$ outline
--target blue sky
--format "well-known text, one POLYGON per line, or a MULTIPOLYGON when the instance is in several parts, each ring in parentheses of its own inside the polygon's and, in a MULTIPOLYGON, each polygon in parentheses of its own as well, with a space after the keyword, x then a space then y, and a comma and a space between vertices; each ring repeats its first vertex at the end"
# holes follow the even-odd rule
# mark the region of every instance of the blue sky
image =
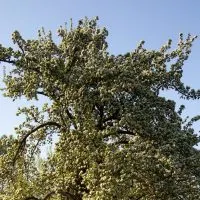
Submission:
MULTIPOLYGON (((56 37, 56 29, 72 18, 74 22, 86 16, 90 18, 92 17, 99 16, 99 25, 108 29, 109 33, 108 40, 110 53, 113 54, 125 53, 134 49, 140 40, 146 40, 145 47, 152 49, 159 49, 170 37, 175 45, 178 40, 179 33, 198 35, 200 36, 200 14, 199 10, 200 6, 200 1, 176 0, 168 0, 166 1, 156 0, 97 0, 22 0, 18 1, 14 0, 2 0, 0 3, 0 43, 6 46, 13 46, 11 39, 11 35, 13 31, 18 30, 26 38, 35 38, 37 35, 37 30, 43 27, 47 30, 52 30, 56 37)), ((15 126, 19 123, 21 119, 17 118, 15 114, 19 106, 23 106, 27 104, 24 100, 14 101, 3 97, 0 92, 0 134, 12 134, 15 126)), ((184 68, 184 82, 189 85, 195 88, 200 88, 199 73, 200 75, 200 37, 196 41, 192 49, 192 53, 184 68)), ((178 96, 168 91, 167 96, 176 100, 180 104, 185 103, 187 108, 184 114, 192 116, 200 113, 200 101, 186 102, 178 99, 178 96)), ((2 85, 3 69, 0 69, 0 88, 2 85)))

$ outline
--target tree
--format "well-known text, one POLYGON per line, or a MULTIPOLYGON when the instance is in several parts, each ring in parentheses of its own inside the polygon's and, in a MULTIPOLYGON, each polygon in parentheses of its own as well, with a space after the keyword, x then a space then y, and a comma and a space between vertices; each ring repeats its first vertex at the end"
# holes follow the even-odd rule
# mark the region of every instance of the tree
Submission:
POLYGON ((9 136, 3 135, 0 139, 0 167, 1 171, 0 180, 0 194, 3 194, 5 189, 6 188, 8 183, 7 180, 9 172, 9 168, 6 167, 8 166, 4 164, 8 162, 8 157, 10 156, 7 156, 11 150, 12 146, 13 146, 15 141, 13 137, 14 136, 9 136))
POLYGON ((43 95, 50 100, 40 108, 33 106, 19 109, 18 114, 26 115, 26 121, 16 129, 17 141, 6 155, 7 162, 2 163, 11 170, 4 172, 1 168, 1 176, 6 174, 9 183, 2 194, 2 199, 29 200, 53 200, 60 199, 69 200, 94 199, 110 200, 118 199, 122 200, 187 199, 200 199, 200 152, 193 147, 198 144, 199 138, 192 127, 193 122, 197 121, 200 117, 196 116, 189 121, 184 120, 181 116, 184 105, 177 112, 175 102, 159 95, 161 90, 172 90, 176 92, 183 98, 190 100, 200 98, 200 90, 196 91, 185 85, 181 80, 184 62, 188 59, 192 44, 196 37, 189 35, 185 40, 180 33, 180 40, 176 49, 171 51, 171 39, 159 50, 148 50, 144 48, 143 40, 134 51, 121 55, 110 55, 107 49, 108 45, 106 39, 108 32, 105 28, 101 29, 97 24, 97 19, 91 20, 79 20, 78 26, 69 28, 61 27, 57 31, 61 41, 57 44, 53 41, 51 32, 47 33, 43 30, 39 31, 38 39, 26 40, 21 36, 19 32, 15 31, 12 38, 18 49, 8 48, 0 46, 0 61, 12 64, 12 72, 5 77, 5 96, 15 99, 24 97, 28 100, 34 99, 39 101, 43 95), (34 162, 41 146, 53 141, 54 135, 59 136, 53 151, 49 157, 41 162, 39 169, 34 162))

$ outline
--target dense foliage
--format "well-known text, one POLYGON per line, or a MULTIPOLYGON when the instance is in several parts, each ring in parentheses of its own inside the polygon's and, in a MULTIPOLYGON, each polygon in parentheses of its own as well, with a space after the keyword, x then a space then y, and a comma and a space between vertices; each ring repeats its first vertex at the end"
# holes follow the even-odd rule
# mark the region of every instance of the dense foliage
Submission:
POLYGON ((26 120, 16 130, 17 138, 3 137, 0 141, 0 179, 1 183, 0 200, 101 200, 155 200, 200 199, 200 152, 193 147, 200 141, 192 127, 192 122, 199 120, 198 116, 186 122, 181 116, 184 105, 177 111, 175 107, 175 102, 160 96, 160 90, 174 90, 183 98, 190 100, 200 98, 200 91, 196 91, 185 85, 181 80, 184 62, 188 58, 192 44, 195 38, 189 35, 185 40, 180 34, 180 40, 176 49, 171 51, 171 40, 159 50, 145 50, 143 40, 134 51, 121 55, 112 55, 108 54, 106 38, 108 34, 107 30, 99 28, 97 24, 97 19, 91 20, 80 20, 76 27, 60 27, 58 31, 59 42, 54 43, 51 33, 47 33, 43 30, 39 31, 38 39, 26 40, 16 30, 11 37, 18 48, 0 46, 0 62, 11 64, 12 72, 5 77, 5 96, 15 99, 24 97, 28 100, 40 100, 40 96, 48 97, 49 101, 40 108, 34 106, 21 108, 17 114, 25 114, 26 120), (38 159, 37 156, 42 146, 55 140, 55 134, 58 139, 54 149, 47 159, 38 159))

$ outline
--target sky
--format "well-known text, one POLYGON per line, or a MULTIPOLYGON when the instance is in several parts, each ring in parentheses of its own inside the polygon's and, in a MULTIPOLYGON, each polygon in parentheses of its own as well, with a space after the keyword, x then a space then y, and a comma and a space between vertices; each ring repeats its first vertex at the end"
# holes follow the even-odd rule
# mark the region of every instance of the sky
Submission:
MULTIPOLYGON (((56 31, 60 26, 70 21, 71 17, 75 23, 86 16, 89 18, 99 16, 99 26, 108 28, 109 33, 108 40, 110 54, 122 54, 134 50, 140 40, 146 40, 145 47, 148 49, 158 49, 170 39, 173 39, 173 45, 175 48, 178 41, 179 34, 183 33, 186 37, 188 33, 199 36, 195 42, 192 49, 192 53, 189 59, 184 66, 184 74, 183 79, 186 84, 191 86, 196 89, 200 88, 199 73, 200 75, 200 11, 199 13, 200 1, 176 0, 168 0, 166 1, 156 0, 83 0, 0 0, 0 44, 13 47, 11 36, 14 31, 18 30, 25 39, 37 38, 37 31, 43 27, 47 30, 51 30, 56 39, 56 31)), ((10 99, 4 97, 0 91, 0 135, 5 134, 14 134, 14 127, 18 125, 23 119, 16 116, 16 112, 19 107, 29 105, 33 102, 28 103, 22 99, 14 102, 10 99)), ((177 105, 185 104, 186 108, 184 115, 194 116, 200 113, 200 100, 187 102, 180 99, 175 93, 167 92, 165 96, 177 101, 177 105)), ((0 66, 0 87, 2 87, 3 69, 2 63, 0 66)), ((200 129, 200 125, 196 125, 195 130, 200 129)))

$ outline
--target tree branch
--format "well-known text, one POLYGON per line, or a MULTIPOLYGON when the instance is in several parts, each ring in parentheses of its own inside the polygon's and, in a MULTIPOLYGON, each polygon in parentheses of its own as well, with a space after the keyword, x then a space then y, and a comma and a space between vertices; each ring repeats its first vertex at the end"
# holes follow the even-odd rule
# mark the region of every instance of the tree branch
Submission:
POLYGON ((144 194, 142 195, 135 199, 138 200, 146 196, 146 194, 144 194))
MULTIPOLYGON (((33 197, 35 196, 27 197, 23 200, 47 200, 51 198, 51 196, 56 194, 56 192, 54 191, 49 192, 48 195, 47 193, 45 197, 41 199, 39 198, 33 197)), ((59 189, 58 194, 60 194, 65 197, 68 197, 72 200, 81 200, 81 198, 77 197, 69 192, 60 190, 59 189)))
POLYGON ((122 134, 132 135, 135 136, 135 133, 131 131, 123 130, 119 129, 118 131, 117 129, 117 133, 122 134))
POLYGON ((102 105, 96 105, 97 108, 99 113, 99 119, 97 123, 97 125, 96 125, 99 130, 103 130, 103 122, 104 110, 104 106, 102 105))
POLYGON ((77 129, 77 126, 74 120, 74 116, 70 113, 68 109, 66 109, 67 116, 68 116, 72 123, 75 129, 77 129))
POLYGON ((42 124, 41 124, 33 129, 24 136, 19 143, 19 145, 13 160, 13 164, 15 164, 17 158, 20 152, 25 145, 26 143, 27 138, 32 134, 40 129, 45 127, 48 126, 55 126, 59 128, 62 126, 56 122, 50 121, 47 122, 42 124))
POLYGON ((42 200, 33 196, 29 197, 27 197, 23 200, 42 200))
POLYGON ((49 97, 47 94, 42 91, 36 91, 36 93, 44 96, 49 97))
POLYGON ((117 109, 112 115, 104 119, 103 122, 104 123, 111 120, 119 120, 120 118, 119 114, 120 110, 121 109, 117 109))
POLYGON ((73 200, 81 200, 81 198, 77 197, 69 192, 60 190, 59 192, 58 190, 58 193, 65 197, 69 197, 73 200))
POLYGON ((44 200, 48 200, 51 196, 55 194, 55 191, 53 191, 49 193, 42 199, 44 200))
POLYGON ((11 64, 16 64, 16 61, 12 60, 6 60, 0 59, 0 62, 3 62, 11 64))

